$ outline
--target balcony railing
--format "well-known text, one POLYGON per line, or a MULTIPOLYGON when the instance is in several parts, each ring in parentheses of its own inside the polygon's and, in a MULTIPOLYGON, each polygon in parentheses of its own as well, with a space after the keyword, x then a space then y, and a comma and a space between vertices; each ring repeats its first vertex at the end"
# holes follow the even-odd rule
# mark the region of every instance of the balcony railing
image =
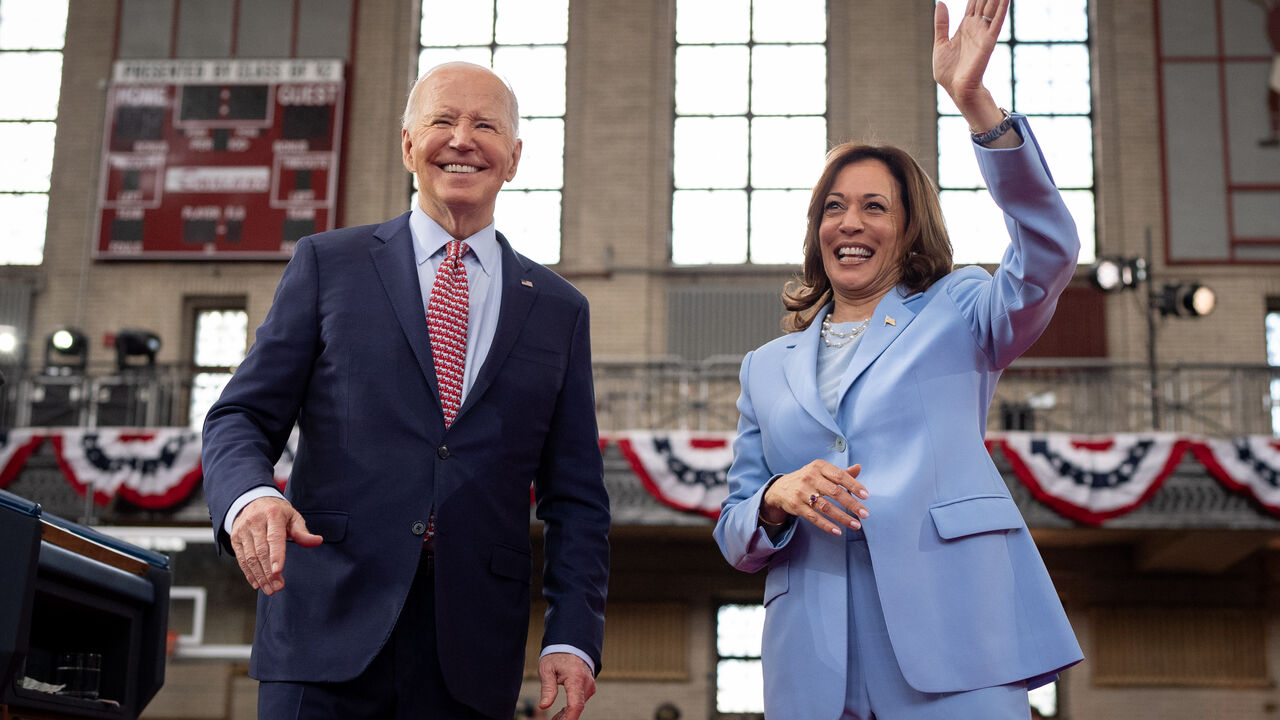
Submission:
MULTIPOLYGON (((1161 431, 1220 436, 1273 433, 1274 423, 1280 420, 1280 367, 1233 364, 1181 364, 1160 367, 1153 375, 1147 365, 1098 361, 1026 359, 1008 368, 996 388, 988 420, 988 430, 1033 430, 1090 434, 1161 431)), ((643 361, 598 361, 595 374, 598 418, 602 429, 655 428, 702 430, 724 430, 736 427, 739 359, 726 357, 693 364, 668 358, 643 361)))
MULTIPOLYGON (((1162 366, 1154 373, 1145 365, 1096 361, 1027 359, 1013 364, 999 382, 988 419, 989 430, 1028 430, 1098 434, 1157 430, 1216 436, 1271 434, 1280 426, 1280 367, 1233 364, 1181 364, 1162 366)), ((0 428, 31 426, 171 426, 188 424, 193 373, 189 367, 161 365, 123 373, 91 368, 83 374, 54 374, 5 368, 8 384, 0 392, 0 428)), ((643 429, 730 430, 736 426, 739 358, 726 356, 695 363, 674 358, 598 359, 595 365, 596 410, 601 431, 643 429)))

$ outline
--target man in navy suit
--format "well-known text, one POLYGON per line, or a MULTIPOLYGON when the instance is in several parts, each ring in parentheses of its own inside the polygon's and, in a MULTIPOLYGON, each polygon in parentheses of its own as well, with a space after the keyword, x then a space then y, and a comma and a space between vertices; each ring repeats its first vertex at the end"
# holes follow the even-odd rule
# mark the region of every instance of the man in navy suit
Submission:
POLYGON ((529 487, 534 486, 537 516, 545 523, 543 591, 548 604, 539 670, 544 709, 564 686, 568 704, 557 718, 578 718, 599 672, 608 567, 609 512, 595 422, 586 299, 562 278, 515 252, 492 223, 500 186, 514 177, 521 152, 515 95, 495 74, 479 66, 452 62, 425 73, 408 97, 402 132, 403 164, 418 177, 419 199, 412 211, 385 223, 323 233, 300 240, 253 347, 205 421, 203 461, 206 493, 220 549, 233 550, 248 582, 260 593, 250 674, 260 681, 260 718, 511 718, 518 699, 526 644, 532 572, 529 525, 529 487), (296 422, 301 431, 293 472, 283 496, 274 487, 271 470, 296 422), (438 276, 465 272, 461 300, 441 290, 438 276), (460 309, 452 326, 446 308, 460 309), (451 357, 447 337, 459 339, 451 357))

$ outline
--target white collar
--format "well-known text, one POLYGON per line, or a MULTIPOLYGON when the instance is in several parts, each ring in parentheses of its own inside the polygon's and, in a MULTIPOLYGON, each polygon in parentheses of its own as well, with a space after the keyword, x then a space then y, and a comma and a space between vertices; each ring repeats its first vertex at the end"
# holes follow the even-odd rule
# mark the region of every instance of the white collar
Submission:
MULTIPOLYGON (((415 261, 417 265, 421 265, 434 255, 443 251, 447 243, 455 239, 415 203, 412 209, 409 221, 414 247, 415 261)), ((500 249, 497 241, 495 224, 491 223, 464 240, 478 261, 483 272, 490 275, 498 260, 500 249)))

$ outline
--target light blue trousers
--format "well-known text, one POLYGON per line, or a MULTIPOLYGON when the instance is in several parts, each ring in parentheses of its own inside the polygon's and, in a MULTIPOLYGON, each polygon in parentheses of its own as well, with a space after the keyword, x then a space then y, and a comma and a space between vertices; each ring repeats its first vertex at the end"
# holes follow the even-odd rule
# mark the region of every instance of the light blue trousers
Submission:
POLYGON ((1022 682, 955 693, 923 693, 912 688, 903 677, 891 645, 877 590, 868 548, 862 531, 846 532, 847 546, 850 639, 847 659, 848 679, 844 712, 839 720, 1030 720, 1030 710, 1026 687, 1022 682))

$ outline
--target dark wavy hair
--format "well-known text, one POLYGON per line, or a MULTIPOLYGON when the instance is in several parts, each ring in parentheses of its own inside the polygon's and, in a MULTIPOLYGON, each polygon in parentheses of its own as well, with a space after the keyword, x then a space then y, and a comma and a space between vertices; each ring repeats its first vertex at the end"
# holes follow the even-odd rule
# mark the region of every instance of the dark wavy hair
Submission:
POLYGON ((819 230, 823 218, 825 201, 840 171, 850 164, 867 159, 878 160, 886 166, 898 184, 905 218, 903 230, 903 256, 893 265, 900 273, 897 284, 912 292, 922 292, 951 271, 953 264, 953 252, 941 210, 936 188, 927 174, 907 152, 892 146, 877 146, 847 142, 833 148, 827 155, 825 167, 813 191, 807 213, 808 222, 804 243, 804 257, 801 274, 786 284, 782 293, 783 303, 789 314, 783 319, 783 330, 790 332, 805 330, 813 322, 818 312, 832 297, 832 289, 824 268, 819 230))

